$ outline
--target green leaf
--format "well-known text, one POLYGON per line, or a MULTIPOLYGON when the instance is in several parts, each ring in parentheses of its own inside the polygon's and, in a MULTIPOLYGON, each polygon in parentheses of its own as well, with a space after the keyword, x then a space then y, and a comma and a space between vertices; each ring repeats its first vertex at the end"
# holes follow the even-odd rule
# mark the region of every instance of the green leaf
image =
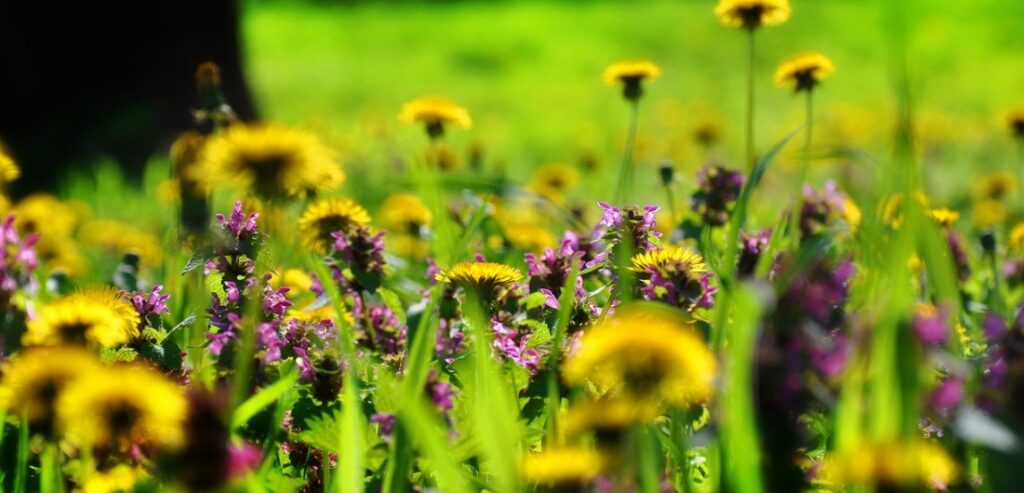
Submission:
POLYGON ((385 304, 394 314, 399 321, 403 324, 407 324, 407 316, 400 299, 396 293, 384 287, 378 287, 377 293, 385 304))
POLYGON ((293 387, 299 381, 299 372, 296 366, 291 366, 289 371, 282 376, 279 380, 269 386, 262 389, 255 394, 244 401, 236 408, 231 418, 231 429, 236 430, 247 422, 261 410, 281 397, 293 387))
POLYGON ((342 413, 338 409, 306 420, 305 429, 298 435, 298 439, 302 442, 317 448, 335 453, 341 453, 343 448, 342 433, 342 413))

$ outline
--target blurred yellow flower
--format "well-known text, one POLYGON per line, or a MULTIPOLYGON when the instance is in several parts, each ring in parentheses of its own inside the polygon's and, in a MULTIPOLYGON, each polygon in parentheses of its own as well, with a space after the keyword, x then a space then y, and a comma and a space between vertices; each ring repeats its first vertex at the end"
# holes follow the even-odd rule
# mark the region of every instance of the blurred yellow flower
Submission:
POLYGON ((1024 107, 1020 107, 1006 113, 1004 117, 1005 124, 1013 136, 1018 139, 1024 140, 1024 107))
POLYGON ((82 484, 80 493, 113 493, 134 491, 133 488, 137 482, 148 477, 148 473, 143 468, 124 464, 118 464, 105 471, 94 473, 88 476, 82 484))
POLYGON ((989 173, 978 178, 974 182, 972 189, 972 195, 975 201, 988 200, 1002 200, 1017 193, 1019 186, 1019 182, 1017 176, 1009 171, 1002 170, 989 173))
POLYGON ((432 219, 432 213, 417 196, 409 194, 391 194, 385 200, 380 209, 381 225, 390 232, 402 232, 416 234, 420 234, 423 228, 429 225, 432 219))
POLYGON ((66 386, 77 379, 90 378, 102 368, 96 357, 84 349, 61 346, 49 348, 29 348, 21 350, 3 366, 3 376, 0 382, 0 407, 19 417, 24 416, 32 425, 41 427, 48 433, 53 432, 56 425, 56 400, 66 386))
POLYGON ((594 400, 586 400, 571 405, 567 410, 561 423, 564 431, 571 436, 576 436, 584 433, 593 432, 600 436, 615 436, 629 430, 633 425, 654 420, 660 413, 659 407, 648 402, 613 397, 594 400))
POLYGON ((139 316, 132 306, 125 301, 114 288, 96 287, 84 290, 50 302, 40 308, 36 316, 28 321, 27 329, 21 341, 26 345, 58 345, 62 344, 83 345, 96 345, 109 348, 127 343, 138 336, 139 316))
POLYGON ((437 138, 443 135, 446 126, 465 129, 471 128, 472 121, 468 111, 445 98, 429 96, 417 99, 404 104, 399 115, 399 120, 408 123, 419 123, 424 125, 428 134, 432 138, 437 138))
POLYGON ((980 228, 985 228, 997 226, 1005 222, 1008 215, 1007 207, 1002 201, 993 199, 985 199, 975 203, 972 210, 973 221, 976 226, 980 228))
POLYGON ((345 176, 335 159, 335 154, 314 135, 306 132, 274 125, 253 125, 235 124, 222 133, 210 139, 203 149, 199 164, 189 170, 185 176, 201 184, 209 191, 225 187, 237 187, 265 199, 302 198, 313 192, 321 192, 336 189, 344 182, 345 176))
POLYGON ((654 62, 647 60, 624 60, 613 64, 607 67, 602 74, 602 78, 607 85, 614 86, 621 84, 627 84, 631 82, 638 82, 648 80, 655 80, 662 74, 661 70, 654 62))
POLYGON ((533 210, 525 208, 510 210, 498 209, 495 216, 502 229, 505 239, 515 248, 526 251, 536 252, 548 247, 555 246, 556 238, 550 230, 545 220, 533 210))
POLYGON ((777 86, 790 88, 797 92, 813 90, 821 81, 835 73, 835 67, 832 61, 824 55, 816 52, 808 52, 791 57, 785 60, 777 69, 774 76, 774 81, 777 86))
POLYGON ((162 250, 159 238, 147 231, 128 224, 117 221, 105 220, 91 220, 81 226, 78 238, 85 244, 100 247, 120 256, 131 254, 137 255, 144 265, 158 266, 162 259, 162 250))
POLYGON ((1011 250, 1017 253, 1024 253, 1024 222, 1019 222, 1010 230, 1008 243, 1011 250))
POLYGON ((82 216, 72 207, 53 196, 44 194, 35 194, 27 197, 18 202, 12 211, 16 218, 15 225, 21 234, 34 233, 39 233, 42 241, 67 237, 71 235, 82 216))
POLYGON ((715 14, 721 23, 729 27, 750 29, 754 29, 763 26, 771 26, 781 24, 788 20, 791 15, 791 8, 788 0, 720 0, 715 9, 715 14))
POLYGON ((4 187, 9 183, 17 179, 20 175, 20 169, 12 158, 1 150, 0 151, 0 187, 4 187))
POLYGON ((945 228, 952 227, 959 220, 960 216, 959 212, 948 208, 930 208, 928 212, 929 217, 937 224, 945 228))
POLYGON ((600 321, 585 332, 579 350, 569 357, 563 369, 566 382, 577 384, 590 380, 599 390, 639 403, 649 403, 664 400, 678 406, 685 407, 707 402, 712 398, 717 370, 717 361, 701 337, 687 320, 678 311, 662 305, 638 303, 619 307, 614 314, 600 321))
POLYGON ((523 479, 530 483, 553 488, 577 486, 583 485, 602 473, 609 460, 601 452, 588 448, 576 446, 550 448, 537 453, 529 453, 522 460, 520 469, 523 479))
POLYGON ((819 474, 822 479, 833 486, 864 486, 873 485, 938 488, 943 490, 959 478, 960 468, 945 450, 938 443, 918 439, 910 442, 882 443, 865 443, 848 451, 829 455, 824 461, 823 466, 819 474))
POLYGON ((177 385, 156 371, 140 366, 122 366, 98 372, 93 378, 77 380, 66 388, 58 400, 59 413, 69 439, 78 444, 123 448, 137 440, 159 446, 172 446, 182 442, 182 426, 188 407, 182 391, 177 385))
POLYGON ((522 278, 521 272, 511 266, 490 262, 460 262, 436 275, 436 280, 440 282, 455 284, 466 288, 487 289, 514 283, 522 278))
POLYGON ((370 215, 364 208, 350 199, 334 198, 319 201, 310 205, 303 214, 299 221, 299 229, 305 246, 316 253, 323 255, 329 254, 333 249, 335 239, 331 234, 340 231, 348 231, 353 228, 367 225, 370 221, 370 215))
POLYGON ((564 194, 578 184, 580 176, 578 170, 574 167, 559 163, 552 163, 540 167, 535 170, 527 189, 555 203, 560 204, 564 203, 564 194))

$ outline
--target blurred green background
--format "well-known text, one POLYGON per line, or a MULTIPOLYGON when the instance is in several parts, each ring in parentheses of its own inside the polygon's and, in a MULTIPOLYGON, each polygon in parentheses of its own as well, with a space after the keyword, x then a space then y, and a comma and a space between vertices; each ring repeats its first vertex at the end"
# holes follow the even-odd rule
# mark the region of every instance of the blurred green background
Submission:
MULTIPOLYGON (((743 33, 722 27, 713 15, 714 1, 654 0, 650 1, 588 1, 358 2, 351 4, 252 1, 242 5, 248 76, 265 119, 314 128, 341 148, 351 170, 401 159, 423 139, 419 129, 402 125, 395 118, 403 102, 424 95, 443 95, 467 107, 475 119, 473 130, 452 133, 451 146, 461 154, 473 145, 484 150, 488 166, 500 167, 520 179, 536 166, 550 161, 576 162, 590 155, 607 169, 617 166, 628 110, 615 89, 604 86, 599 76, 606 65, 623 58, 649 58, 662 66, 665 75, 650 86, 642 107, 638 166, 672 158, 684 171, 696 168, 709 157, 696 150, 692 137, 695 127, 717 121, 725 140, 716 158, 735 164, 741 156, 745 46, 743 33)), ((911 2, 908 60, 916 104, 918 136, 926 143, 924 153, 934 166, 952 170, 999 167, 1002 153, 1012 144, 1001 127, 1000 113, 1024 100, 1022 67, 1024 2, 1000 0, 936 0, 911 2)), ((772 84, 772 74, 781 59, 804 50, 822 51, 834 60, 838 71, 815 96, 822 145, 860 146, 884 158, 895 109, 892 34, 883 21, 886 0, 794 0, 791 21, 758 32, 758 148, 764 150, 803 121, 803 102, 772 84)), ((932 185, 940 196, 949 185, 940 179, 932 185)))

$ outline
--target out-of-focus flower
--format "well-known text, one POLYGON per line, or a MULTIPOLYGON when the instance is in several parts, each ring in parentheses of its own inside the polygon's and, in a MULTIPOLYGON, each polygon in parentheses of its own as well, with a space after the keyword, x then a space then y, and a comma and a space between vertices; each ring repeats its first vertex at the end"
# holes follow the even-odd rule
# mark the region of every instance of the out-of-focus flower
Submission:
POLYGON ((914 332, 922 343, 927 346, 937 346, 942 344, 947 340, 949 333, 949 327, 946 315, 943 310, 933 305, 927 304, 918 304, 912 321, 912 325, 914 332))
POLYGON ((634 425, 652 421, 661 413, 660 407, 652 403, 617 397, 584 400, 573 404, 566 410, 565 415, 561 423, 566 434, 573 437, 588 433, 593 433, 599 442, 616 442, 634 425))
POLYGON ((604 70, 602 77, 606 84, 613 86, 622 85, 624 98, 631 101, 639 100, 643 93, 642 81, 653 81, 661 75, 661 69, 654 63, 648 60, 626 60, 612 64, 604 70))
POLYGON ((383 227, 393 234, 398 233, 406 233, 420 235, 425 227, 429 226, 432 220, 432 213, 417 196, 408 194, 392 194, 387 197, 381 207, 379 218, 383 227))
POLYGON ((1019 181, 1016 175, 1009 171, 996 171, 988 173, 977 178, 972 187, 972 196, 975 201, 994 200, 999 201, 1010 197, 1016 194, 1019 188, 1019 181))
POLYGON ((713 295, 718 290, 710 285, 711 274, 700 255, 683 247, 669 245, 661 249, 644 252, 633 257, 631 270, 637 273, 641 283, 639 290, 645 300, 658 300, 691 311, 697 308, 709 308, 713 306, 713 295))
POLYGON ((96 373, 90 378, 76 380, 61 394, 57 405, 62 423, 70 440, 80 444, 124 448, 132 443, 141 441, 159 446, 175 446, 182 441, 182 426, 188 407, 181 390, 172 382, 153 370, 137 366, 127 366, 104 370, 96 373))
POLYGON ((537 251, 554 245, 556 241, 555 237, 549 228, 549 222, 534 210, 525 208, 512 210, 500 209, 496 214, 496 218, 501 226, 506 240, 518 249, 528 251, 537 251))
POLYGON ((565 202, 565 193, 577 185, 579 181, 579 173, 575 167, 559 163, 552 163, 540 167, 535 170, 527 189, 559 205, 565 202))
POLYGON ((336 281, 345 289, 351 291, 375 291, 382 283, 387 265, 383 257, 384 245, 383 239, 385 232, 381 231, 375 234, 365 227, 356 227, 349 231, 337 231, 331 234, 334 238, 334 251, 331 258, 331 267, 336 281))
POLYGON ((986 199, 975 202, 972 211, 973 223, 980 228, 988 228, 998 226, 1004 223, 1008 216, 1008 211, 1006 206, 1003 201, 994 199, 986 199))
POLYGON ((101 366, 97 358, 84 349, 69 347, 54 347, 50 348, 30 348, 19 352, 16 357, 6 362, 3 368, 3 376, 0 382, 0 407, 18 416, 24 416, 30 424, 39 427, 47 433, 55 432, 57 412, 57 398, 70 383, 78 379, 92 379, 101 366))
POLYGON ((574 446, 547 449, 538 453, 530 453, 524 457, 520 466, 521 475, 526 482, 551 488, 568 487, 579 487, 591 481, 604 471, 609 461, 601 452, 589 448, 574 446))
POLYGON ((810 52, 797 55, 786 59, 777 69, 774 76, 775 84, 781 87, 787 87, 792 89, 796 92, 811 91, 823 80, 834 74, 835 67, 832 61, 824 55, 816 52, 810 52))
POLYGON ((720 226, 726 223, 745 183, 745 178, 743 174, 717 165, 706 165, 697 174, 697 183, 698 187, 691 197, 691 206, 694 211, 701 216, 705 224, 712 226, 720 226))
POLYGON ((370 222, 370 216, 364 208, 350 199, 335 198, 322 200, 310 205, 303 214, 299 221, 299 228, 305 246, 318 254, 324 255, 332 252, 335 239, 332 234, 336 232, 348 233, 360 226, 364 226, 370 222))
POLYGON ((41 307, 37 315, 29 321, 22 342, 27 345, 89 344, 108 348, 127 343, 138 336, 139 316, 131 305, 122 299, 114 289, 93 288, 55 300, 41 307))
POLYGON ((158 266, 162 258, 162 251, 160 240, 150 232, 122 222, 110 220, 91 220, 81 226, 78 236, 82 243, 103 248, 119 256, 130 254, 137 255, 145 265, 158 266))
POLYGON ((847 451, 830 454, 825 460, 818 476, 835 487, 849 486, 925 487, 945 489, 960 477, 960 468, 949 454, 937 443, 917 439, 912 441, 894 442, 864 443, 847 451))
POLYGON ((740 256, 738 262, 737 271, 740 276, 749 276, 753 275, 762 255, 768 247, 771 231, 767 229, 751 233, 746 231, 742 232, 740 240, 740 256))
POLYGON ((17 203, 12 211, 16 217, 15 226, 21 234, 38 233, 43 242, 58 241, 71 236, 75 228, 82 218, 80 211, 76 211, 71 205, 62 202, 55 197, 43 194, 29 195, 17 203))
POLYGON ((6 310, 11 300, 19 290, 28 295, 34 294, 37 286, 36 278, 33 274, 38 266, 38 256, 34 247, 38 240, 38 235, 32 234, 21 237, 14 226, 15 217, 11 215, 6 217, 0 225, 0 310, 6 310))
POLYGON ((145 469, 138 466, 132 466, 128 464, 118 464, 107 470, 92 473, 85 479, 81 486, 80 493, 111 493, 133 491, 135 484, 149 476, 145 469))
POLYGON ((0 190, 4 189, 6 185, 15 180, 20 176, 20 169, 11 157, 0 149, 0 190))
POLYGON ((403 122, 423 124, 429 137, 435 139, 442 137, 447 126, 457 128, 468 129, 473 125, 469 112, 464 108, 446 99, 438 97, 423 97, 404 104, 399 115, 399 120, 403 122))
POLYGON ((266 199, 302 198, 312 193, 333 190, 343 183, 345 176, 335 159, 334 152, 312 134, 274 125, 252 125, 234 124, 222 133, 209 139, 202 152, 201 162, 191 170, 188 176, 209 190, 225 187, 236 187, 266 199))
POLYGON ((932 208, 928 210, 928 215, 935 223, 944 228, 949 228, 955 225, 960 217, 960 213, 954 210, 947 208, 932 208))
POLYGON ((708 402, 712 397, 717 368, 717 361, 699 334, 680 314, 667 307, 648 304, 619 306, 614 314, 602 320, 585 332, 579 349, 569 357, 563 369, 564 378, 570 383, 592 382, 603 392, 640 402, 658 402, 663 400, 682 407, 708 402))
POLYGON ((837 220, 844 220, 849 231, 854 231, 859 225, 861 218, 861 211, 851 199, 839 190, 835 182, 830 180, 824 186, 820 192, 805 184, 803 191, 804 199, 801 205, 799 223, 802 238, 808 238, 820 233, 835 224, 837 220))
POLYGON ((1006 113, 1004 117, 1005 125, 1013 137, 1024 141, 1024 107, 1020 107, 1006 113))
POLYGON ((762 26, 771 26, 781 24, 788 20, 791 14, 791 9, 788 0, 720 0, 715 9, 715 14, 723 25, 734 28, 755 29, 762 26))

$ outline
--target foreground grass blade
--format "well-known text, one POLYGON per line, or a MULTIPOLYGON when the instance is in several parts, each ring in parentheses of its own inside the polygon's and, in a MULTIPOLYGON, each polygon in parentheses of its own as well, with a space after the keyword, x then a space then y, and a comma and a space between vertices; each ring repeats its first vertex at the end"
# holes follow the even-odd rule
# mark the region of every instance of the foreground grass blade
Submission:
POLYGON ((723 350, 725 380, 719 408, 722 422, 721 430, 726 484, 737 493, 759 493, 764 491, 760 471, 760 458, 757 426, 754 414, 753 387, 753 369, 752 364, 762 309, 756 294, 750 286, 741 286, 734 290, 733 303, 734 308, 729 343, 723 350))

